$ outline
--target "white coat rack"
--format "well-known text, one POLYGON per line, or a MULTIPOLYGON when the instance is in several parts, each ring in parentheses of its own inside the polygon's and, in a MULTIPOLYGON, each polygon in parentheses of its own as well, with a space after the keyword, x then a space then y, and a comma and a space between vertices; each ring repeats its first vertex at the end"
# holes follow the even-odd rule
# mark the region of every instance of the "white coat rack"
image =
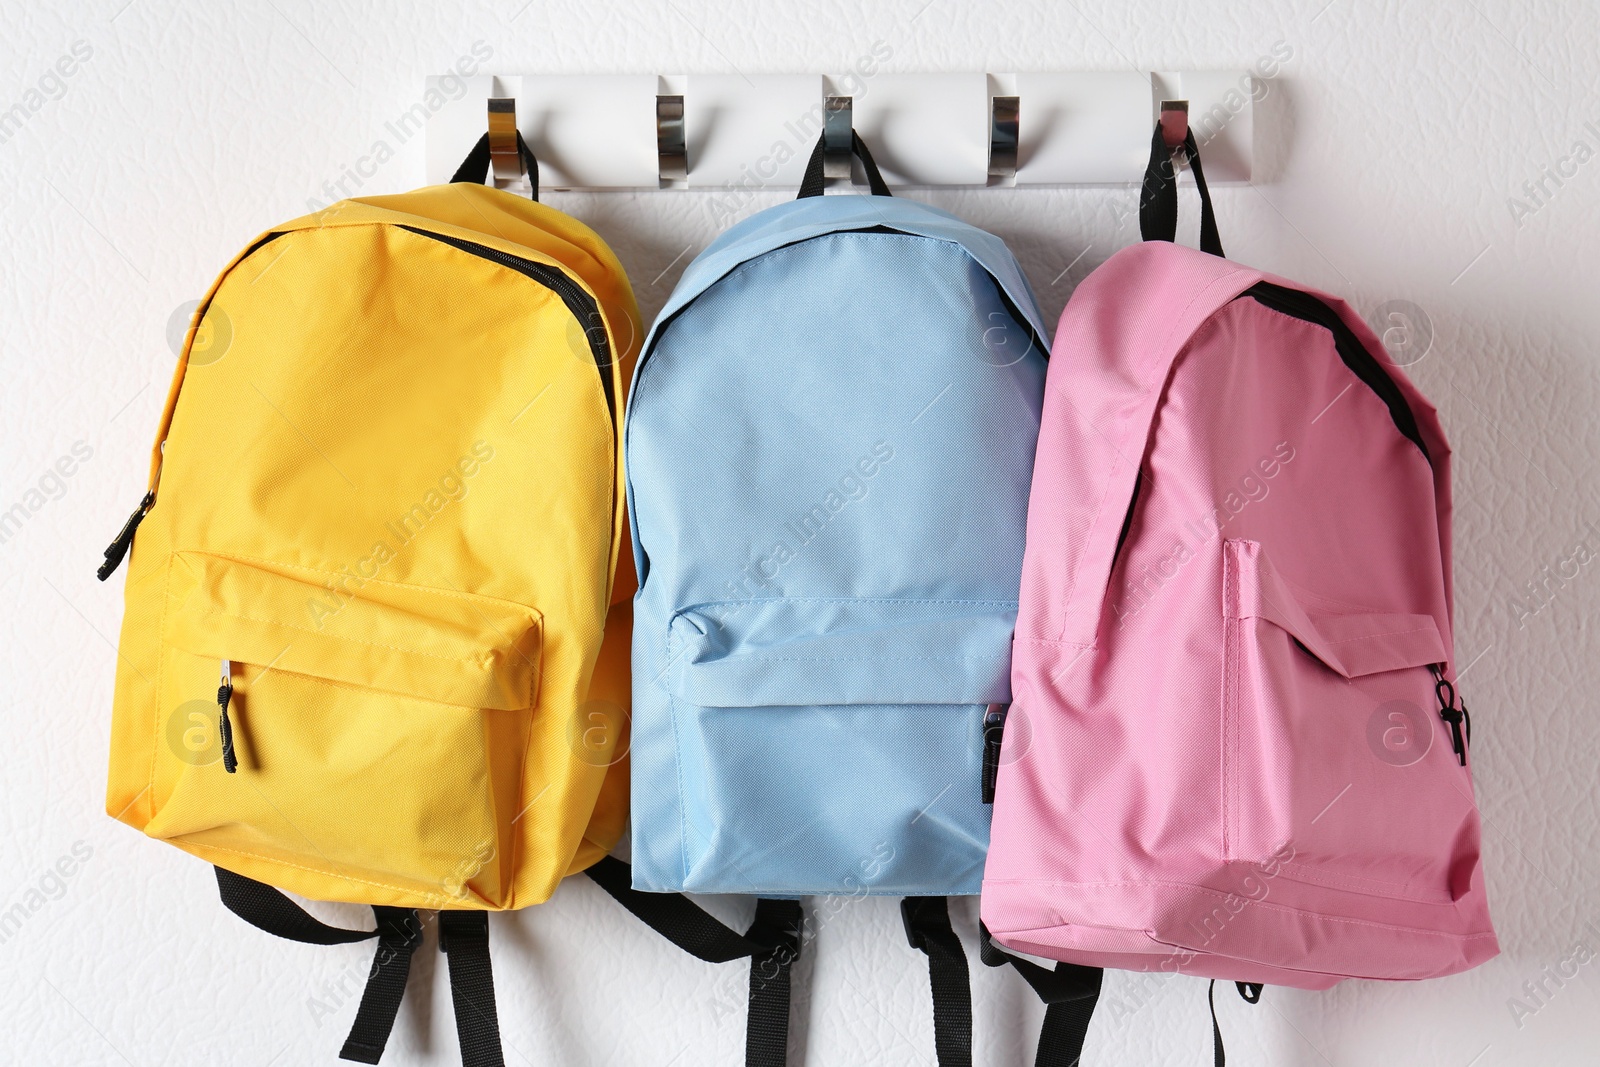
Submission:
MULTIPOLYGON (((1248 182, 1252 157, 1252 109, 1259 82, 1247 71, 983 74, 710 75, 436 76, 427 78, 427 181, 446 182, 487 128, 491 100, 502 124, 508 111, 538 159, 544 188, 598 190, 677 188, 714 190, 799 187, 808 157, 824 128, 830 131, 829 149, 847 146, 851 127, 865 139, 889 185, 913 187, 1138 183, 1145 172, 1152 130, 1164 106, 1183 100, 1211 182, 1248 182)), ((848 149, 826 161, 830 178, 848 174, 848 149)), ((497 184, 514 187, 522 178, 513 153, 514 174, 497 165, 497 184)))

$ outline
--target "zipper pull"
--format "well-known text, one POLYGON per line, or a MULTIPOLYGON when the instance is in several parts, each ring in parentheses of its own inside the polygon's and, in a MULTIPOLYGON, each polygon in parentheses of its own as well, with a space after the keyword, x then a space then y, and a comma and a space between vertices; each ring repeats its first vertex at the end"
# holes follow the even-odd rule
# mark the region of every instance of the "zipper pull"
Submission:
POLYGON ((131 545, 135 532, 155 500, 154 490, 147 492, 136 509, 113 541, 104 551, 104 561, 97 571, 97 576, 100 581, 105 581, 116 569, 127 553, 131 545))
POLYGON ((983 751, 981 785, 983 803, 991 805, 994 801, 1004 729, 1009 706, 1004 704, 991 704, 987 707, 983 724, 983 751))
POLYGON ((1467 745, 1470 740, 1470 722, 1464 702, 1460 707, 1456 706, 1456 694, 1453 684, 1445 679, 1439 665, 1429 665, 1429 670, 1434 675, 1436 695, 1440 705, 1439 715, 1451 727, 1452 747, 1460 765, 1466 767, 1467 745), (1466 728, 1465 737, 1463 733, 1463 722, 1466 728))
POLYGON ((232 728, 229 716, 229 707, 233 691, 231 676, 231 662, 224 658, 221 663, 219 688, 217 694, 217 701, 220 709, 219 724, 224 769, 228 773, 236 773, 238 763, 234 746, 232 728))

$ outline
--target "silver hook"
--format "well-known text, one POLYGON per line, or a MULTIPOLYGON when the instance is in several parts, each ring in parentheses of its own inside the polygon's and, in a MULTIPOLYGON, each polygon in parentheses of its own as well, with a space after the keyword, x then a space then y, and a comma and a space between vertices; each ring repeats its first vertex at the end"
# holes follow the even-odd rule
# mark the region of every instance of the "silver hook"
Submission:
POLYGON ((1163 100, 1160 105, 1159 122, 1162 128, 1163 140, 1169 148, 1175 149, 1183 145, 1188 135, 1188 100, 1163 100))
POLYGON ((656 95, 656 124, 659 178, 663 181, 686 181, 688 173, 684 115, 684 97, 680 95, 656 95))
POLYGON ((823 172, 825 178, 850 180, 852 174, 853 134, 853 98, 848 96, 827 96, 824 102, 824 163, 823 172))
POLYGON ((991 110, 991 127, 988 175, 1001 178, 1015 178, 1018 165, 1019 127, 1019 96, 997 96, 992 99, 991 110))
POLYGON ((523 176, 524 170, 517 142, 516 101, 510 98, 489 98, 488 103, 488 134, 493 177, 497 181, 513 182, 523 176))

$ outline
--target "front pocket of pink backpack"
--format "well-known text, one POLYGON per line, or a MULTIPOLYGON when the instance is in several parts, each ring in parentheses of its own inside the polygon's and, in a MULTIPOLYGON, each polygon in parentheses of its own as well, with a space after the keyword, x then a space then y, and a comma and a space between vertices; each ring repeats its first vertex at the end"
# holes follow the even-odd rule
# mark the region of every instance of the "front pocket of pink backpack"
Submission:
POLYGON ((1221 746, 1225 852, 1229 859, 1254 864, 1282 877, 1344 891, 1423 902, 1446 903, 1463 895, 1476 862, 1477 838, 1470 778, 1453 749, 1449 730, 1439 715, 1431 666, 1447 659, 1433 616, 1389 613, 1311 614, 1274 569, 1259 542, 1231 540, 1224 543, 1224 649, 1221 746))

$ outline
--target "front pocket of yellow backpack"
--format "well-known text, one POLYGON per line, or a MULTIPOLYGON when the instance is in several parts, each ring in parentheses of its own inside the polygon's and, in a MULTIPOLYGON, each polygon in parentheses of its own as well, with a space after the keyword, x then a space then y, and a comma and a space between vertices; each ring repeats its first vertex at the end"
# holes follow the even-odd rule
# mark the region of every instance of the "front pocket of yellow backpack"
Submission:
POLYGON ((500 906, 508 899, 513 863, 509 853, 511 828, 521 805, 522 762, 538 686, 541 616, 531 607, 489 597, 344 576, 281 564, 180 552, 172 562, 159 689, 162 702, 152 784, 156 814, 146 830, 237 872, 323 899, 445 907, 500 906), (229 773, 222 755, 220 684, 226 673, 233 689, 226 708, 238 763, 229 773))

